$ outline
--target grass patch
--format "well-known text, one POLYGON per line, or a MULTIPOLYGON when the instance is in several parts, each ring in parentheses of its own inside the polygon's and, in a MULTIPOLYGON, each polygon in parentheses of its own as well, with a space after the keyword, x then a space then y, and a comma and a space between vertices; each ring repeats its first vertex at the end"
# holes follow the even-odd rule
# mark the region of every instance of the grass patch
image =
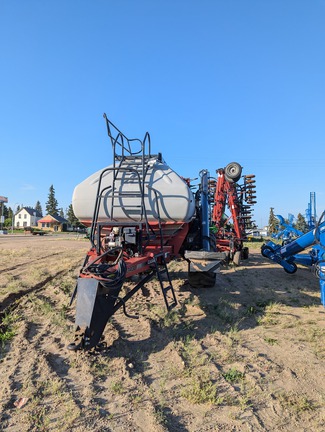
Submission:
POLYGON ((0 326, 0 347, 3 348, 5 344, 12 340, 16 333, 15 324, 18 318, 17 315, 15 315, 11 313, 7 313, 3 318, 1 323, 0 326))
POLYGON ((121 394, 125 392, 122 381, 116 381, 112 383, 111 388, 112 392, 116 394, 121 394))
POLYGON ((265 337, 264 340, 264 341, 270 345, 276 345, 278 343, 277 340, 278 339, 274 339, 269 337, 265 337))
POLYGON ((174 310, 167 312, 163 318, 163 323, 164 327, 172 327, 179 323, 179 315, 178 311, 174 310))
POLYGON ((211 316, 213 316, 221 320, 222 323, 227 324, 232 324, 238 320, 240 314, 238 309, 238 305, 224 298, 220 298, 217 304, 213 305, 210 304, 202 305, 202 308, 205 313, 211 316))
POLYGON ((66 280, 61 281, 59 285, 60 290, 65 294, 70 296, 74 289, 76 284, 75 279, 74 281, 70 281, 65 279, 66 280))
POLYGON ((13 338, 15 335, 15 331, 11 329, 5 328, 0 328, 0 344, 2 347, 8 342, 13 339, 13 338))
POLYGON ((53 313, 54 309, 52 303, 46 299, 37 299, 36 304, 36 306, 41 315, 48 315, 52 313, 53 313))
POLYGON ((278 395, 277 398, 283 408, 290 409, 296 412, 297 413, 299 413, 316 409, 316 407, 314 403, 308 399, 306 395, 301 394, 297 394, 293 392, 283 392, 278 395))
POLYGON ((50 423, 49 412, 49 411, 47 407, 43 405, 40 404, 40 400, 37 398, 35 398, 30 405, 30 411, 28 414, 28 419, 32 426, 33 425, 34 430, 43 431, 49 430, 48 429, 50 423))
POLYGON ((177 348, 179 354, 183 360, 185 365, 185 376, 192 376, 194 372, 196 372, 198 368, 206 365, 209 361, 208 356, 203 353, 199 342, 190 334, 188 334, 177 343, 177 348))
POLYGON ((46 431, 51 430, 62 431, 69 430, 74 422, 80 415, 80 411, 74 400, 72 393, 66 389, 63 381, 56 377, 51 377, 46 380, 34 383, 28 382, 25 387, 25 393, 31 397, 28 403, 27 420, 30 424, 29 430, 46 431), (57 416, 57 411, 60 411, 60 416, 57 416))
POLYGON ((244 380, 245 376, 245 373, 239 371, 235 368, 231 368, 226 372, 222 374, 226 381, 233 384, 236 383, 238 383, 244 380))
POLYGON ((271 326, 278 324, 279 320, 280 310, 281 306, 280 304, 275 302, 271 302, 266 306, 264 311, 264 315, 257 318, 256 322, 260 325, 271 326))
POLYGON ((173 310, 167 312, 165 307, 156 305, 149 305, 150 319, 151 319, 157 323, 160 328, 172 328, 176 326, 176 325, 180 323, 180 315, 179 311, 173 310))
POLYGON ((104 379, 108 376, 110 375, 111 369, 110 365, 108 360, 98 358, 97 361, 92 363, 91 365, 91 369, 92 375, 98 379, 104 379))
POLYGON ((232 346, 233 346, 239 343, 240 337, 239 330, 237 324, 236 324, 230 328, 228 332, 229 340, 229 345, 232 346))
POLYGON ((8 278, 8 282, 6 283, 4 287, 0 287, 1 291, 4 293, 16 293, 20 291, 25 288, 25 287, 21 280, 19 279, 17 279, 10 275, 8 278))
POLYGON ((154 412, 154 416, 157 423, 161 425, 165 425, 168 423, 166 415, 163 407, 159 406, 156 406, 154 412))
POLYGON ((201 376, 193 377, 190 383, 181 393, 181 395, 191 402, 197 404, 201 404, 208 403, 216 405, 220 405, 225 399, 218 395, 217 385, 211 381, 203 378, 201 376))

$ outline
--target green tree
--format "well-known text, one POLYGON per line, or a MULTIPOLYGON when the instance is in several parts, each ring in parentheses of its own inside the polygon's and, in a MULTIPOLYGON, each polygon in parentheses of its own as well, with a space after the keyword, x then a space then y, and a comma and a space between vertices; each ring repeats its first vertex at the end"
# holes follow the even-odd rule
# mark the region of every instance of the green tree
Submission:
POLYGON ((55 190, 53 185, 51 185, 49 189, 48 200, 46 203, 46 213, 49 214, 54 215, 58 215, 59 213, 58 206, 58 202, 55 197, 55 190))
POLYGON ((6 218, 4 221, 4 227, 11 227, 12 225, 12 218, 6 218))
POLYGON ((70 204, 66 212, 68 222, 69 221, 70 226, 76 227, 81 226, 80 222, 79 221, 75 215, 73 209, 72 204, 70 204))
POLYGON ((4 219, 6 219, 10 216, 9 215, 8 207, 4 204, 3 203, 2 214, 4 217, 4 219))
POLYGON ((8 211, 8 218, 12 219, 14 215, 13 213, 13 209, 9 206, 8 211))
POLYGON ((270 211, 268 225, 268 230, 269 234, 273 234, 277 232, 277 229, 278 221, 274 214, 274 208, 272 207, 271 206, 270 211))
POLYGON ((306 233, 308 230, 308 225, 304 217, 301 213, 298 213, 297 218, 297 220, 295 226, 296 229, 302 231, 304 233, 306 233))
POLYGON ((59 212, 59 216, 63 218, 65 218, 65 216, 63 208, 60 208, 59 212))
POLYGON ((11 227, 13 222, 13 211, 11 207, 9 206, 8 208, 7 215, 4 222, 4 226, 7 227, 11 227))
POLYGON ((38 200, 35 205, 35 210, 39 212, 41 215, 42 216, 43 216, 42 207, 40 201, 38 200))

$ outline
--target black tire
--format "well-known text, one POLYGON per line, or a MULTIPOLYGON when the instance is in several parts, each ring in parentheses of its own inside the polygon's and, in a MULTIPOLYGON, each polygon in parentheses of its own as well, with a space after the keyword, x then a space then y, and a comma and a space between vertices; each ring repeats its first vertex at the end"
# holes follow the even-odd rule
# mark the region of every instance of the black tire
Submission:
POLYGON ((248 247, 244 247, 242 250, 241 258, 244 260, 248 259, 249 257, 249 249, 248 247))
POLYGON ((235 162, 231 162, 233 163, 230 163, 226 166, 224 171, 226 180, 230 182, 238 182, 239 178, 240 179, 242 171, 242 169, 241 165, 235 162))
POLYGON ((199 288, 212 287, 215 285, 216 277, 216 273, 207 271, 208 272, 189 272, 188 275, 188 280, 190 285, 195 288, 199 288))

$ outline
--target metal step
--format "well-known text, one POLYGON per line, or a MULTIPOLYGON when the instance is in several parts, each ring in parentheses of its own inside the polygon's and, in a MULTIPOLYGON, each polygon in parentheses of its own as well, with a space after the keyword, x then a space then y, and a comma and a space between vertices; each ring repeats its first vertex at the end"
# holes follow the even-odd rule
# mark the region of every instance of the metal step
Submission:
POLYGON ((164 253, 162 252, 154 256, 154 263, 156 271, 157 276, 160 284, 161 289, 164 299, 167 310, 169 311, 177 305, 177 301, 175 293, 170 276, 168 270, 166 262, 164 253), (167 281, 162 280, 162 275, 167 274, 167 281), (160 258, 160 264, 157 263, 160 258), (164 284, 165 283, 168 285, 164 286, 164 284), (158 267, 161 266, 162 268, 158 267))

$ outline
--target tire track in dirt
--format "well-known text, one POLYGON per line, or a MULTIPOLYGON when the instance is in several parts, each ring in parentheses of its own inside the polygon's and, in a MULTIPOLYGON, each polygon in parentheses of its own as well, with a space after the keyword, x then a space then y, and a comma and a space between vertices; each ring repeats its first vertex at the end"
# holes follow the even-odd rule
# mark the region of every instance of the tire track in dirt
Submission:
POLYGON ((65 270, 62 270, 52 275, 49 276, 37 284, 31 287, 24 290, 19 291, 15 293, 10 293, 2 302, 0 306, 0 320, 5 315, 8 310, 12 311, 18 306, 19 300, 30 293, 39 291, 44 288, 45 285, 52 281, 57 277, 64 275, 69 272, 65 270))
POLYGON ((68 430, 64 428, 79 418, 80 410, 77 399, 71 393, 71 389, 65 385, 64 381, 60 380, 48 361, 48 346, 58 350, 62 350, 61 335, 57 328, 51 315, 42 316, 40 311, 35 310, 35 305, 38 306, 37 301, 52 301, 56 302, 66 296, 59 289, 55 295, 55 284, 51 283, 66 275, 78 267, 76 263, 67 270, 62 270, 34 286, 29 292, 25 292, 9 306, 10 312, 15 308, 19 319, 15 338, 10 342, 3 360, 3 364, 7 365, 5 382, 0 393, 0 399, 2 403, 1 414, 2 423, 8 430, 17 431, 28 430, 68 430), (28 411, 17 411, 13 404, 21 396, 28 397, 28 411), (49 422, 54 422, 56 427, 52 429, 46 428, 49 422), (57 418, 56 407, 60 408, 62 418, 57 418), (14 429, 18 417, 20 428, 14 429), (34 295, 34 300, 30 299, 30 294, 34 295))
MULTIPOLYGON (((149 320, 142 316, 137 319, 126 319, 122 312, 113 317, 106 331, 106 339, 110 340, 112 344, 110 348, 98 354, 98 356, 92 358, 92 371, 94 375, 93 387, 93 391, 96 396, 94 400, 100 404, 112 417, 109 423, 112 430, 127 432, 132 430, 137 431, 153 431, 161 432, 165 430, 157 420, 157 413, 159 413, 159 406, 155 400, 155 398, 140 371, 134 374, 136 359, 135 353, 129 352, 124 343, 125 339, 134 343, 138 343, 139 337, 147 341, 150 337, 150 325, 149 320), (108 367, 108 373, 104 378, 103 374, 96 377, 96 368, 101 368, 101 365, 108 367)), ((108 423, 104 419, 101 423, 103 428, 108 423)))
MULTIPOLYGON (((17 353, 17 358, 24 358, 18 367, 16 363, 9 373, 7 386, 14 395, 10 397, 6 408, 9 409, 9 417, 4 416, 3 419, 7 421, 8 427, 11 431, 14 413, 12 403, 17 394, 14 389, 22 387, 21 383, 26 377, 21 376, 20 369, 29 370, 28 379, 32 388, 37 390, 35 394, 44 395, 44 388, 37 389, 37 382, 41 379, 55 382, 59 380, 61 396, 72 397, 74 410, 79 412, 79 420, 73 420, 76 427, 80 421, 85 428, 80 430, 91 430, 98 431, 107 430, 108 425, 115 425, 114 430, 128 431, 135 430, 133 417, 137 412, 137 408, 130 409, 130 402, 129 393, 133 393, 135 383, 127 377, 125 359, 122 357, 113 361, 108 376, 104 378, 101 372, 101 365, 107 370, 107 365, 100 361, 98 357, 91 357, 84 353, 71 353, 65 349, 65 345, 58 336, 57 331, 50 322, 38 324, 29 320, 36 314, 28 309, 28 300, 25 296, 18 304, 19 312, 23 312, 24 318, 23 322, 25 327, 17 341, 19 345, 25 338, 25 349, 15 350, 16 342, 11 343, 11 351, 17 353), (130 389, 130 392, 120 394, 117 383, 119 379, 123 379, 123 387, 130 389), (35 353, 39 353, 36 360, 35 353)), ((45 418, 54 416, 50 408, 47 413, 40 414, 40 426, 45 422, 45 418)), ((52 286, 47 286, 40 297, 36 291, 37 298, 46 297, 52 290, 52 286)), ((32 401, 32 411, 37 413, 41 405, 34 406, 36 402, 32 401)), ((150 424, 151 420, 147 413, 148 407, 151 403, 148 398, 145 414, 150 424)), ((26 419, 20 416, 20 423, 25 425, 26 419)), ((29 430, 29 423, 26 423, 26 430, 29 430)), ((152 430, 162 430, 158 427, 152 430)), ((108 364, 112 361, 107 358, 108 364)), ((150 409, 154 413, 154 408, 150 409)))
POLYGON ((38 263, 43 260, 46 260, 55 256, 61 255, 61 253, 59 252, 45 256, 39 257, 35 259, 28 261, 29 262, 23 261, 14 266, 5 268, 0 268, 1 273, 2 272, 6 272, 24 268, 24 267, 28 267, 32 264, 36 262, 38 263))
MULTIPOLYGON (((139 325, 132 329, 132 324, 128 321, 122 320, 117 318, 114 322, 114 327, 119 329, 119 334, 123 336, 117 340, 113 345, 111 355, 122 357, 126 360, 128 374, 130 379, 136 382, 136 389, 141 388, 141 392, 131 395, 137 398, 146 395, 151 399, 151 408, 147 414, 150 418, 152 423, 164 430, 182 432, 188 431, 187 425, 193 422, 193 417, 191 411, 179 409, 179 400, 172 401, 173 398, 179 399, 179 380, 171 376, 168 380, 168 395, 162 395, 160 385, 162 381, 161 374, 163 370, 168 371, 171 367, 175 367, 182 371, 184 361, 174 345, 173 329, 161 328, 159 323, 147 317, 143 317, 143 321, 147 329, 146 334, 140 330, 139 325), (133 333, 141 334, 141 337, 135 338, 133 333), (157 364, 159 367, 157 371, 157 364)), ((146 403, 148 405, 147 401, 142 401, 137 404, 141 407, 146 403)), ((215 419, 211 421, 211 431, 215 423, 215 419)), ((200 349, 199 357, 204 351, 200 349)), ((207 421, 205 418, 204 423, 207 428, 207 421)), ((193 430, 197 430, 192 424, 193 430)), ((178 340, 180 336, 175 339, 178 340)))
POLYGON ((27 296, 31 293, 37 292, 41 290, 49 283, 61 276, 65 276, 80 267, 80 261, 73 264, 71 268, 61 270, 54 274, 48 276, 44 279, 35 285, 29 288, 13 293, 8 294, 8 296, 3 299, 0 308, 0 325, 2 319, 7 313, 12 311, 18 306, 19 302, 23 297, 27 296))
POLYGON ((8 370, 6 386, 7 390, 7 402, 2 406, 1 418, 2 424, 9 430, 16 431, 15 426, 18 417, 20 428, 16 430, 67 430, 65 427, 69 428, 69 424, 77 419, 80 413, 80 409, 74 397, 72 398, 69 388, 67 390, 64 382, 57 379, 56 375, 48 364, 46 354, 43 348, 43 341, 47 339, 51 333, 51 322, 44 326, 36 332, 32 331, 28 323, 24 322, 21 328, 21 331, 12 346, 12 355, 16 357, 16 362, 10 362, 10 357, 5 360, 10 364, 11 369, 8 370), (12 403, 22 396, 28 398, 27 411, 17 411, 12 403), (56 409, 61 409, 61 418, 57 417, 56 409), (48 429, 48 425, 53 422, 57 425, 53 428, 48 429), (67 411, 70 415, 64 415, 67 411))

